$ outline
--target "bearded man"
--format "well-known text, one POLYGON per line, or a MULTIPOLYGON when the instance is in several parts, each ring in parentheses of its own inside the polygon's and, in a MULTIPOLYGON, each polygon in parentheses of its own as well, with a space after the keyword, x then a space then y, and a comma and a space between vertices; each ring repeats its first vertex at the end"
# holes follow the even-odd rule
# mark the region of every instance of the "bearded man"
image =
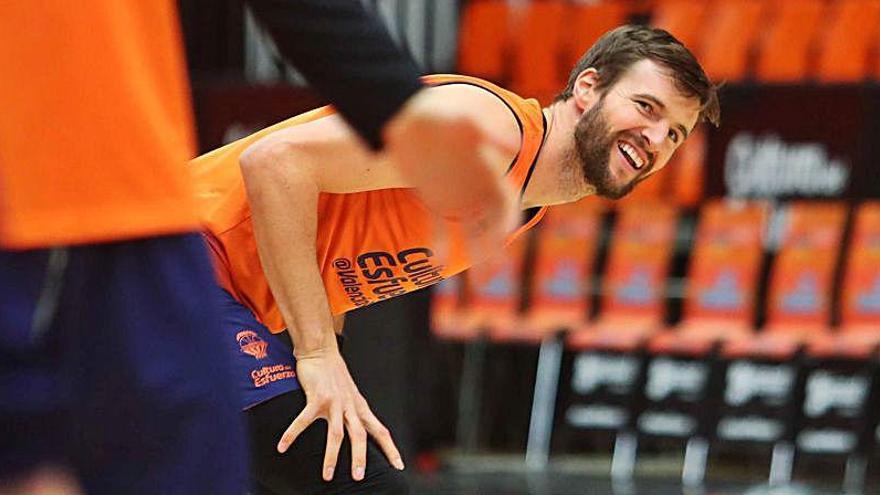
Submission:
MULTIPOLYGON (((337 338, 345 312, 436 283, 468 268, 500 248, 475 249, 466 239, 480 238, 479 226, 458 218, 435 219, 395 166, 363 145, 330 107, 299 115, 195 159, 191 164, 203 204, 205 236, 214 256, 225 307, 225 322, 217 337, 227 342, 242 389, 242 406, 250 423, 255 489, 267 493, 407 493, 401 457, 387 429, 375 417, 354 383, 339 352, 337 338), (350 476, 334 476, 340 449, 351 462, 350 476)), ((546 207, 596 195, 617 200, 664 167, 701 119, 717 124, 720 112, 716 90, 692 54, 666 31, 642 26, 624 26, 605 34, 578 62, 561 94, 547 109, 491 83, 467 76, 443 75, 426 77, 431 92, 443 97, 451 109, 466 107, 480 112, 488 126, 520 143, 506 156, 496 148, 483 151, 519 196, 522 210, 538 208, 508 239, 508 243, 541 220, 546 207)), ((464 149, 436 149, 429 152, 463 157, 464 149)))

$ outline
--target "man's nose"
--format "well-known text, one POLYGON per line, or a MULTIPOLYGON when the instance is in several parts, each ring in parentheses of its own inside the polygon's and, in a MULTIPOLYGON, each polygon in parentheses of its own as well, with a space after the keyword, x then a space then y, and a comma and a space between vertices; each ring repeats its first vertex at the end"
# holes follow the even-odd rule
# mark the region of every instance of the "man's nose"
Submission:
POLYGON ((645 139, 650 147, 650 151, 656 151, 664 144, 669 132, 669 124, 663 119, 646 126, 642 129, 642 135, 645 139))

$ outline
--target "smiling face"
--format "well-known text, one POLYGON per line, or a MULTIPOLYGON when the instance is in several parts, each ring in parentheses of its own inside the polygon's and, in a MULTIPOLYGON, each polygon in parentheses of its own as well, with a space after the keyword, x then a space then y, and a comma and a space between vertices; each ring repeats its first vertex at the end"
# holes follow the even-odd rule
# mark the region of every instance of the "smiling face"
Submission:
POLYGON ((611 199, 619 199, 631 191, 638 183, 662 169, 696 124, 701 108, 698 98, 683 95, 663 67, 647 58, 633 64, 612 87, 597 90, 599 73, 592 69, 587 69, 578 76, 573 93, 575 103, 582 113, 574 132, 574 153, 586 183, 594 189, 596 194, 611 199))

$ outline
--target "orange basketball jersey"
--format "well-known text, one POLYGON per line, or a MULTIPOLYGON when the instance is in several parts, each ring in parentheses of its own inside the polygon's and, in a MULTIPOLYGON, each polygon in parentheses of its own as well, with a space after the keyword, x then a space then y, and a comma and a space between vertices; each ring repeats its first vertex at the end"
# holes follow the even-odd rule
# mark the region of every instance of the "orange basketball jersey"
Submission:
MULTIPOLYGON (((343 194, 321 194, 318 201, 317 259, 332 312, 338 314, 431 285, 466 269, 472 264, 465 253, 459 226, 447 221, 448 260, 440 262, 435 255, 437 244, 431 215, 412 190, 398 188, 343 194)), ((203 211, 206 237, 214 255, 220 284, 239 301, 251 309, 260 321, 274 332, 281 332, 285 326, 260 265, 244 185, 239 166, 239 156, 253 143, 269 133, 331 115, 333 108, 323 107, 289 119, 195 159, 191 162, 203 211)), ((544 138, 545 125, 540 105, 536 100, 527 100, 483 80, 464 76, 440 75, 427 77, 426 81, 431 85, 466 84, 477 86, 494 94, 510 108, 517 120, 522 133, 521 147, 507 174, 510 181, 522 191, 526 187, 544 138)), ((511 240, 538 222, 543 215, 542 210, 511 236, 511 240)))
POLYGON ((0 2, 0 165, 0 247, 27 248, 105 241, 197 230, 199 222, 191 185, 184 167, 195 153, 190 99, 175 1, 171 0, 130 1, 96 0, 83 5, 53 0, 0 2))

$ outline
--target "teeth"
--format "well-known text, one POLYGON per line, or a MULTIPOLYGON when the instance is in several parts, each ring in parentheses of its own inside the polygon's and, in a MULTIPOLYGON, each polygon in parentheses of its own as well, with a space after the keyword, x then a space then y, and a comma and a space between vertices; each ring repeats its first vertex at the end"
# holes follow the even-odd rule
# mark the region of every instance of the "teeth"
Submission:
POLYGON ((642 159, 633 147, 627 143, 620 143, 619 148, 627 154, 635 165, 637 169, 643 168, 644 162, 642 159))

